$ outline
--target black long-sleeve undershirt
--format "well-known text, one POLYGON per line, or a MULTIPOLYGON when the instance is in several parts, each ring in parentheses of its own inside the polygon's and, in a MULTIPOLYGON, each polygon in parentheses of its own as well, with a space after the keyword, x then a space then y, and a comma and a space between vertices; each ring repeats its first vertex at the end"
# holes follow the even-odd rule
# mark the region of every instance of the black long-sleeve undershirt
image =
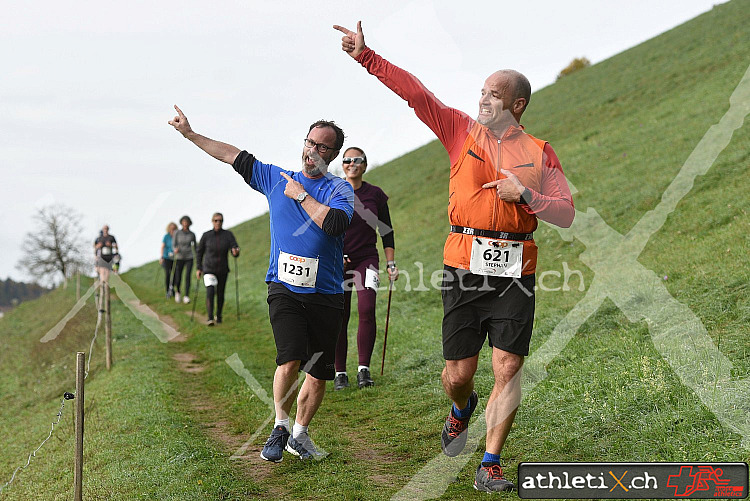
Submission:
POLYGON ((343 234, 349 226, 350 220, 348 216, 344 210, 334 208, 330 208, 329 212, 326 215, 323 222, 322 228, 325 233, 330 236, 338 236, 343 234))
POLYGON ((234 170, 241 175, 247 184, 250 185, 253 171, 253 166, 255 159, 254 155, 250 154, 246 151, 241 151, 235 159, 233 166, 234 170))
MULTIPOLYGON (((383 206, 378 209, 378 218, 381 223, 389 228, 391 230, 384 233, 381 231, 381 236, 383 247, 386 248, 390 247, 395 249, 395 244, 394 233, 393 229, 389 210, 387 202, 383 206)), ((380 230, 385 226, 379 225, 378 224, 380 230)))

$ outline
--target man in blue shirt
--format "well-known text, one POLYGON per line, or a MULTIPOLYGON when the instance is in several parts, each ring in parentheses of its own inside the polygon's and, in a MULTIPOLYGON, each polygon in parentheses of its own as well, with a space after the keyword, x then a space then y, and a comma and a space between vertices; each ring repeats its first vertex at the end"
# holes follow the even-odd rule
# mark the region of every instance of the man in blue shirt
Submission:
POLYGON ((194 132, 184 114, 175 106, 178 115, 168 122, 186 138, 211 156, 232 165, 249 186, 265 195, 269 203, 271 242, 269 265, 267 274, 269 315, 277 350, 276 369, 273 386, 276 417, 274 428, 261 453, 261 459, 280 463, 284 449, 303 459, 319 459, 324 456, 315 446, 307 433, 309 424, 321 403, 325 392, 326 381, 334 378, 335 348, 343 314, 343 236, 353 214, 354 195, 351 185, 327 172, 328 165, 338 156, 344 141, 344 132, 334 122, 320 121, 311 124, 302 153, 303 171, 296 172, 260 162, 254 156, 231 145, 210 139, 194 132), (307 373, 298 395, 296 420, 291 435, 289 417, 300 369, 307 373))

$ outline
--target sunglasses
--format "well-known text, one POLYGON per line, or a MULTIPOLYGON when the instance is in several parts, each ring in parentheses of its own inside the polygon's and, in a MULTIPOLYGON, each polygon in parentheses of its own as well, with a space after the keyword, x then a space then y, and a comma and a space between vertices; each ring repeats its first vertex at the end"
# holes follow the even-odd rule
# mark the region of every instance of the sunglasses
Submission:
POLYGON ((223 219, 213 219, 213 222, 223 222, 223 219))
POLYGON ((345 164, 354 163, 356 166, 365 162, 365 158, 363 157, 344 157, 342 162, 345 164))

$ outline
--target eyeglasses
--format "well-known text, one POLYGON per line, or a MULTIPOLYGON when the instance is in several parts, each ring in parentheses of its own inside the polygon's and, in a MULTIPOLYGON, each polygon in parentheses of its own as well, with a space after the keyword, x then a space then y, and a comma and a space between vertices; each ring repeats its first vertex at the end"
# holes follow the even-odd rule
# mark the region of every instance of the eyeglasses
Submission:
POLYGON ((223 219, 213 219, 213 222, 223 222, 223 219))
POLYGON ((343 157, 343 161, 342 159, 343 164, 345 164, 354 163, 356 166, 365 162, 365 158, 363 157, 343 157))
POLYGON ((309 138, 305 138, 304 142, 305 146, 312 149, 313 148, 317 149, 318 152, 322 154, 326 153, 329 150, 333 149, 333 148, 324 144, 316 142, 309 138))

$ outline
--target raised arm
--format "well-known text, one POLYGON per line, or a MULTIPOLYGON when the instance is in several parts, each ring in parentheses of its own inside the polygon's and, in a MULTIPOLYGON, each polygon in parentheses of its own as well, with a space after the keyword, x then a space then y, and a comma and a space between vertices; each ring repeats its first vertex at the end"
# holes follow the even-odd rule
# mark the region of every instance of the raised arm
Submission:
POLYGON ((342 50, 362 65, 371 74, 377 77, 381 82, 407 102, 409 106, 413 108, 418 118, 432 130, 448 152, 452 160, 460 153, 460 149, 473 120, 463 112, 447 106, 434 96, 415 76, 382 58, 366 46, 360 21, 355 32, 335 24, 333 28, 343 33, 342 42, 342 50))
POLYGON ((178 114, 173 119, 167 122, 171 125, 186 138, 211 156, 221 161, 229 164, 233 164, 240 151, 239 149, 232 145, 208 138, 193 131, 186 117, 176 104, 174 107, 178 114))

